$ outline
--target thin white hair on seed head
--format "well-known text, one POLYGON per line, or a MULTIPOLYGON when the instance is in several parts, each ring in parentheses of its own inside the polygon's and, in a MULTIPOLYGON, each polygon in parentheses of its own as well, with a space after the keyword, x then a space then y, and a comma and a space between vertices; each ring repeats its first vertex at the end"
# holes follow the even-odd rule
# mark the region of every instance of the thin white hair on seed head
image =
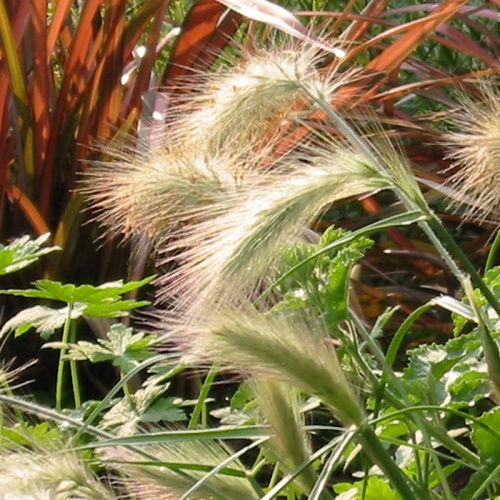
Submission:
POLYGON ((185 102, 170 109, 171 120, 167 127, 164 141, 155 145, 138 145, 135 152, 132 148, 106 148, 111 160, 92 163, 81 189, 96 210, 96 219, 111 233, 123 234, 126 238, 136 235, 146 235, 156 241, 158 247, 176 235, 177 230, 193 220, 209 205, 214 212, 220 208, 219 199, 238 190, 249 179, 251 183, 263 165, 274 163, 266 159, 279 137, 281 122, 311 108, 311 96, 328 101, 341 86, 349 79, 348 75, 338 75, 329 67, 320 70, 322 56, 317 48, 293 42, 290 46, 257 51, 236 67, 207 76, 202 92, 187 95, 185 102))
POLYGON ((228 194, 238 191, 245 182, 245 175, 254 167, 234 155, 230 147, 226 153, 211 157, 194 154, 187 154, 181 150, 169 148, 158 148, 141 155, 136 152, 107 152, 112 156, 111 160, 93 163, 82 186, 81 190, 89 199, 96 213, 96 218, 110 233, 123 235, 127 238, 133 235, 146 234, 161 244, 167 238, 171 237, 188 221, 199 215, 203 214, 205 207, 219 202, 228 194))
POLYGON ((484 82, 480 88, 484 97, 483 101, 477 101, 467 96, 463 97, 463 110, 452 116, 451 121, 457 130, 444 134, 442 142, 448 150, 447 159, 451 160, 451 166, 456 172, 449 179, 452 189, 458 194, 454 197, 470 206, 464 213, 468 218, 490 217, 500 221, 500 91, 490 83, 484 82))
POLYGON ((269 270, 284 246, 296 240, 301 234, 302 228, 311 224, 330 203, 356 195, 374 192, 390 187, 386 179, 378 175, 376 170, 367 159, 348 148, 332 143, 309 147, 286 158, 286 162, 262 174, 248 189, 228 197, 219 204, 214 205, 214 217, 208 216, 203 220, 190 225, 180 237, 167 248, 167 252, 176 255, 177 270, 159 280, 162 297, 176 300, 179 309, 213 301, 231 301, 233 296, 251 296, 268 276, 269 270))
POLYGON ((20 446, 10 448, 4 444, 0 457, 0 498, 31 499, 64 499, 69 498, 90 499, 107 499, 111 500, 117 498, 112 490, 105 487, 99 479, 95 476, 90 467, 77 452, 66 450, 61 442, 52 440, 49 447, 46 439, 42 444, 30 439, 31 450, 20 446))
MULTIPOLYGON (((114 468, 122 473, 121 485, 142 499, 177 499, 184 495, 194 484, 206 475, 206 471, 193 469, 179 470, 167 467, 160 467, 148 464, 141 465, 137 460, 143 457, 138 457, 136 453, 124 447, 108 448, 104 451, 106 457, 114 462, 114 468)), ((178 441, 148 445, 145 450, 150 456, 154 456, 159 463, 179 463, 215 467, 228 460, 228 468, 244 473, 245 469, 238 457, 230 461, 231 453, 221 441, 205 440, 195 440, 178 441)), ((199 499, 214 498, 230 498, 250 500, 254 500, 258 497, 247 478, 228 475, 215 474, 196 491, 189 495, 189 498, 199 499)))
POLYGON ((177 134, 180 140, 187 140, 210 152, 227 144, 253 144, 258 148, 266 138, 272 138, 283 121, 291 114, 311 106, 310 95, 320 97, 328 101, 339 86, 345 82, 341 75, 337 75, 332 66, 321 69, 321 64, 324 54, 316 47, 311 47, 301 43, 293 43, 286 46, 258 50, 251 54, 243 54, 240 65, 206 75, 203 92, 190 95, 188 100, 177 108, 177 134))

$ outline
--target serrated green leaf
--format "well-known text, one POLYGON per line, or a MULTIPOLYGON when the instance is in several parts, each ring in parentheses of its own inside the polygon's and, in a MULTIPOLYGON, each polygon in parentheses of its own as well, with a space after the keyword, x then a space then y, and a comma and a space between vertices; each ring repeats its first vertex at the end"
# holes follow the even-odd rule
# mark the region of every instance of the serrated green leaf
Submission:
POLYGON ((61 434, 59 429, 52 427, 47 422, 43 422, 34 425, 30 425, 26 423, 18 423, 13 426, 0 426, 0 449, 3 447, 9 447, 13 445, 24 446, 30 447, 35 443, 37 446, 50 448, 53 444, 53 443, 61 438, 61 434))
POLYGON ((471 439, 479 454, 482 460, 493 459, 498 463, 500 463, 500 408, 498 407, 490 411, 485 413, 478 418, 479 423, 475 420, 472 425, 471 439))
POLYGON ((365 481, 359 481, 352 483, 338 483, 334 485, 334 490, 338 495, 335 500, 402 500, 400 496, 392 489, 388 482, 377 476, 371 476, 365 481))
POLYGON ((32 241, 28 236, 24 236, 14 241, 6 246, 0 244, 0 276, 15 272, 27 267, 43 256, 61 249, 55 246, 52 247, 39 248, 49 240, 50 234, 47 233, 32 241))
POLYGON ((179 398, 168 397, 170 398, 161 398, 156 401, 144 412, 140 418, 140 422, 156 423, 161 421, 170 422, 178 422, 187 420, 186 414, 175 403, 179 398))
MULTIPOLYGON (((80 303, 97 306, 106 301, 110 303, 116 302, 120 300, 122 295, 136 289, 137 289, 153 280, 155 276, 151 276, 140 281, 132 281, 125 284, 121 281, 110 282, 97 286, 88 285, 88 284, 78 286, 71 284, 63 284, 59 282, 51 280, 39 280, 34 283, 35 289, 25 290, 19 290, 15 289, 7 290, 0 290, 0 293, 26 297, 46 299, 64 302, 69 304, 80 303)), ((136 302, 131 300, 129 304, 133 307, 136 302)))
POLYGON ((143 387, 133 394, 125 396, 120 400, 115 402, 109 411, 104 415, 102 423, 104 428, 117 428, 117 433, 121 436, 132 435, 136 430, 138 424, 142 422, 157 422, 162 420, 177 421, 186 420, 185 414, 178 407, 175 403, 176 398, 163 398, 159 399, 169 385, 167 384, 156 386, 151 385, 143 387))
MULTIPOLYGON (((35 306, 21 311, 8 321, 4 325, 0 331, 0 337, 11 331, 15 331, 16 336, 21 335, 34 328, 38 334, 45 336, 50 336, 58 329, 62 327, 67 319, 69 310, 67 306, 59 309, 55 309, 44 306, 35 306)), ((84 307, 73 307, 71 313, 71 319, 76 319, 82 315, 84 307)))
POLYGON ((346 231, 330 227, 324 233, 317 244, 301 243, 295 244, 285 251, 283 255, 283 265, 284 277, 278 282, 278 288, 284 299, 276 305, 276 309, 310 309, 312 313, 323 318, 332 329, 348 317, 348 299, 347 294, 351 267, 358 260, 363 257, 364 252, 374 243, 366 237, 359 237, 343 245, 326 250, 330 245, 348 235, 346 231), (324 248, 324 253, 317 254, 324 248))
POLYGON ((149 305, 150 305, 150 301, 122 300, 116 300, 112 301, 104 299, 101 303, 89 304, 86 307, 84 315, 88 317, 114 318, 126 316, 132 310, 149 305))
POLYGON ((81 361, 88 360, 94 363, 109 361, 115 357, 106 349, 98 344, 86 341, 80 341, 75 344, 71 344, 60 342, 53 342, 45 344, 43 348, 64 349, 68 349, 66 356, 67 359, 71 359, 77 361, 81 361))
POLYGON ((52 343, 47 347, 59 348, 63 347, 68 349, 67 357, 74 360, 88 360, 94 363, 109 361, 126 373, 133 369, 142 361, 151 357, 151 349, 157 339, 155 336, 149 335, 142 333, 133 333, 133 329, 125 327, 123 324, 119 323, 112 326, 110 330, 107 334, 107 339, 100 339, 95 343, 84 341, 80 341, 75 344, 70 344, 52 343))
POLYGON ((427 345, 408 351, 409 359, 408 366, 403 373, 402 382, 415 403, 439 405, 445 405, 457 408, 473 404, 489 395, 489 380, 486 363, 484 359, 481 343, 477 337, 477 333, 473 332, 450 340, 445 345, 433 344, 427 345))

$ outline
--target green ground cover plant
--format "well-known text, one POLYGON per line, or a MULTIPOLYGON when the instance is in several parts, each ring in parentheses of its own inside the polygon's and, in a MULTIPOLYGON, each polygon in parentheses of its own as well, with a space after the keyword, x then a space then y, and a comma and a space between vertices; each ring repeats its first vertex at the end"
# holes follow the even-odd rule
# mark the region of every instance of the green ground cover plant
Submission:
MULTIPOLYGON (((196 1, 188 10, 160 80, 168 86, 170 107, 157 142, 138 133, 135 139, 110 141, 98 161, 89 158, 76 198, 86 198, 105 234, 123 238, 156 258, 158 277, 76 285, 46 276, 27 287, 2 286, 2 295, 29 299, 34 304, 6 318, 0 331, 1 339, 39 336, 44 348, 57 352, 52 403, 42 402, 23 382, 23 368, 2 367, 0 388, 0 494, 6 498, 345 499, 479 499, 500 497, 500 357, 499 352, 500 268, 495 266, 498 247, 498 114, 497 67, 486 51, 497 39, 489 20, 494 9, 451 0, 425 7, 371 2, 356 10, 354 1, 330 19, 333 5, 315 6, 314 22, 332 21, 316 31, 306 29, 290 12, 261 0, 252 3, 196 1), (113 370, 114 377, 101 396, 85 398, 83 376, 90 367, 104 364, 113 370), (486 225, 484 242, 490 240, 482 267, 467 249, 468 225, 486 225), (399 252, 408 262, 401 275, 376 262, 399 252), (457 75, 440 67, 451 57, 457 67, 465 68, 472 57, 481 68, 457 75), (349 207, 372 214, 342 225, 345 200, 349 207), (443 198, 455 202, 459 228, 450 225, 443 198), (149 305, 139 294, 151 285, 156 289, 155 307, 136 311, 149 305), (452 174, 441 174, 425 167, 428 162, 443 163, 452 174), (243 16, 268 27, 244 24, 243 16), (433 156, 423 141, 440 148, 433 156), (419 340, 422 331, 433 336, 426 342, 419 340), (476 22, 477 11, 487 19, 483 24, 476 22)), ((58 252, 44 237, 24 237, 0 248, 0 280, 58 252)), ((145 4, 118 16, 125 4, 117 0, 100 13, 118 30, 101 54, 100 65, 112 64, 118 33, 146 24, 152 13, 145 4)), ((102 107, 90 108, 81 100, 78 117, 106 108, 117 101, 103 99, 102 107)), ((29 127, 22 128, 26 155, 29 160, 29 127)), ((1 33, 11 67, 16 58, 7 48, 8 33, 1 33)), ((20 200, 31 199, 28 182, 20 200)), ((104 28, 97 22, 95 32, 106 37, 104 28)), ((36 204, 23 204, 33 216, 36 204)))

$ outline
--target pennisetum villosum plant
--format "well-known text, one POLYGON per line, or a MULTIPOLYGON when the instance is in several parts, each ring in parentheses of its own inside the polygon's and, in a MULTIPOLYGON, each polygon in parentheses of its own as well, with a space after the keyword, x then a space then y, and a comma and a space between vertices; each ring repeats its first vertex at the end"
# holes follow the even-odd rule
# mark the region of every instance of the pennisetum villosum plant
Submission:
MULTIPOLYGON (((180 365, 209 370, 186 431, 176 427, 163 433, 155 428, 135 434, 136 424, 154 417, 137 414, 133 423, 114 412, 93 427, 119 387, 94 409, 83 425, 98 437, 90 448, 106 448, 101 460, 111 462, 118 481, 136 498, 275 498, 285 491, 289 498, 361 498, 381 487, 387 498, 419 499, 456 498, 449 477, 466 466, 472 478, 464 493, 478 499, 486 488, 494 492, 496 465, 481 462, 492 450, 483 447, 485 435, 499 439, 492 420, 461 411, 471 400, 454 400, 453 385, 473 360, 485 360, 473 375, 480 379, 486 372, 498 390, 499 360, 495 327, 500 311, 494 275, 483 279, 428 204, 402 151, 386 134, 373 111, 364 110, 357 116, 342 114, 336 107, 337 98, 357 74, 328 59, 332 56, 302 42, 243 54, 239 64, 210 75, 175 107, 162 144, 146 150, 107 151, 112 160, 91 165, 83 188, 105 229, 128 237, 144 236, 155 242, 159 264, 169 270, 157 280, 160 301, 167 305, 156 313, 155 326, 178 351, 180 365), (399 326, 386 351, 377 340, 395 310, 385 312, 371 327, 349 305, 349 270, 370 244, 366 237, 392 226, 418 224, 462 287, 468 300, 444 297, 420 306, 399 326), (478 325, 474 344, 449 347, 449 351, 414 351, 405 370, 397 373, 395 363, 402 340, 419 316, 438 304, 478 325), (326 231, 321 238, 308 229, 331 204, 345 199, 390 190, 398 199, 401 213, 350 233, 326 231), (218 370, 244 376, 249 395, 236 394, 228 415, 242 424, 205 430, 198 423, 207 421, 208 393, 218 370), (333 471, 359 462, 360 485, 353 483, 345 490, 330 482, 333 471), (479 453, 457 438, 462 430, 447 427, 450 415, 473 428, 472 440, 479 453), (462 372, 441 382, 446 370, 435 366, 460 359, 462 372), (252 439, 236 453, 218 443, 217 439, 252 439), (124 424, 116 435, 102 429, 111 422, 124 424), (301 140, 289 145, 286 139, 299 129, 301 140), (259 449, 256 460, 241 457, 255 447, 259 449), (317 414, 328 426, 310 424, 317 414), (326 428, 333 438, 316 439, 326 428)), ((492 116, 499 116, 498 95, 490 93, 484 108, 472 106, 471 116, 457 121, 465 130, 447 135, 451 158, 463 169, 456 175, 454 188, 479 204, 484 213, 497 209, 496 196, 477 186, 478 178, 493 184, 498 150, 492 116), (474 163, 479 172, 468 173, 468 165, 474 163)), ((142 338, 129 334, 131 344, 121 351, 117 333, 92 354, 108 355, 112 347, 115 361, 138 352, 142 338)), ((137 407, 156 398, 157 387, 149 381, 137 395, 125 394, 137 407)), ((131 372, 123 375, 122 385, 142 368, 126 359, 131 372)), ((88 345, 64 346, 65 352, 85 354, 88 345)))
MULTIPOLYGON (((341 455, 339 451, 353 440, 366 456, 400 498, 436 498, 437 490, 423 480, 422 460, 433 467, 443 498, 452 498, 442 454, 436 450, 435 441, 461 459, 476 463, 478 458, 446 432, 435 418, 435 410, 406 410, 415 404, 379 346, 352 310, 341 322, 327 328, 322 315, 296 307, 277 307, 282 299, 274 286, 283 279, 282 255, 285 248, 303 240, 307 229, 330 204, 349 197, 389 190, 397 196, 407 213, 400 221, 419 224, 462 285, 468 284, 467 272, 493 309, 500 313, 498 301, 428 205, 402 152, 387 137, 374 115, 366 111, 353 122, 335 108, 336 97, 354 76, 354 71, 341 72, 339 64, 326 64, 321 50, 298 43, 242 55, 241 64, 211 75, 176 108, 162 146, 145 157, 119 152, 112 161, 94 166, 84 187, 101 221, 110 231, 128 235, 145 233, 157 242, 160 263, 173 263, 172 270, 158 280, 160 300, 170 303, 169 311, 160 313, 157 327, 178 344, 184 363, 194 366, 217 366, 247 375, 262 418, 269 426, 269 446, 282 471, 296 477, 299 490, 313 498, 331 498, 325 485, 327 477, 314 463, 314 454, 297 401, 298 393, 315 397, 351 437, 325 458, 325 470, 334 468, 341 455), (407 445, 420 472, 416 474, 404 468, 377 433, 377 416, 384 417, 367 402, 375 396, 375 408, 390 407, 403 418, 407 445), (289 132, 298 128, 306 129, 302 141, 291 148, 280 148, 289 132), (340 358, 330 340, 340 339, 340 358)), ((467 130, 447 135, 447 142, 455 147, 449 155, 460 164, 475 165, 472 175, 467 167, 455 176, 456 188, 475 198, 485 212, 497 208, 497 199, 475 181, 480 178, 496 180, 496 117, 500 108, 497 95, 489 94, 489 108, 473 107, 470 116, 458 121, 467 130)), ((491 336, 482 334, 484 350, 491 349, 491 336)), ((489 357, 488 369, 496 370, 495 351, 489 357)), ((313 256, 318 259, 337 244, 333 243, 313 256)), ((307 265, 310 257, 287 273, 307 265)))

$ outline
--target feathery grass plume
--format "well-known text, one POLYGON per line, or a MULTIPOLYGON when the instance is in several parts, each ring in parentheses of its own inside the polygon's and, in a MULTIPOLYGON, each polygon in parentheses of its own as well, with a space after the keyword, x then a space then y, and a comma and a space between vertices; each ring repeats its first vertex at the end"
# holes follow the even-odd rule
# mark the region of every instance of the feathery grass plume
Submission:
POLYGON ((483 84, 481 89, 485 100, 478 102, 469 97, 463 97, 463 110, 452 117, 451 122, 455 125, 456 131, 445 133, 443 139, 443 143, 448 149, 447 158, 453 161, 451 167, 458 170, 449 181, 458 194, 454 197, 471 206, 466 212, 467 217, 490 216, 500 220, 500 92, 488 84, 483 84))
MULTIPOLYGON (((141 465, 137 463, 138 456, 124 447, 106 449, 105 453, 108 459, 113 461, 113 468, 123 473, 122 484, 139 500, 178 499, 214 468, 230 458, 231 454, 221 443, 207 440, 173 442, 164 445, 160 444, 151 445, 144 448, 147 453, 158 461, 158 465, 141 465), (185 468, 176 470, 160 464, 186 464, 185 468)), ((230 500, 234 499, 249 500, 255 500, 259 497, 244 474, 245 470, 240 460, 236 459, 229 462, 226 469, 212 476, 197 490, 189 495, 190 499, 203 499, 230 500), (235 475, 234 470, 240 475, 235 475)))
POLYGON ((29 499, 34 500, 67 500, 76 498, 84 500, 109 500, 117 498, 114 493, 103 486, 94 475, 81 456, 74 452, 65 450, 63 444, 58 442, 59 450, 54 443, 49 447, 40 448, 33 451, 17 449, 3 449, 0 453, 0 498, 7 500, 29 499))
POLYGON ((82 187, 82 191, 87 195, 97 214, 97 220, 112 233, 129 236, 145 233, 159 244, 167 238, 171 237, 186 223, 199 216, 203 216, 206 207, 225 199, 228 193, 237 192, 245 180, 245 173, 252 169, 229 148, 226 153, 210 156, 202 156, 192 149, 183 151, 174 148, 158 147, 141 156, 138 152, 127 150, 106 152, 113 158, 107 162, 94 163, 82 187))
MULTIPOLYGON (((249 381, 251 389, 258 403, 259 410, 266 423, 270 426, 272 438, 267 442, 273 454, 279 462, 286 473, 290 473, 310 458, 311 452, 310 441, 305 429, 304 418, 300 411, 299 396, 296 389, 268 377, 255 377, 249 381)), ((309 493, 315 485, 316 475, 312 467, 308 466, 298 477, 297 481, 305 494, 309 493)))
POLYGON ((171 335, 178 336, 187 345, 184 352, 186 362, 199 363, 213 362, 223 367, 271 378, 298 388, 309 394, 318 396, 345 426, 360 425, 364 419, 364 413, 342 370, 334 349, 326 339, 330 338, 318 318, 310 318, 300 311, 283 313, 274 312, 262 313, 243 299, 238 308, 224 303, 214 308, 197 324, 179 327, 177 333, 174 328, 171 335))
POLYGON ((265 278, 284 245, 289 243, 300 235, 303 227, 311 224, 330 203, 356 195, 375 192, 391 187, 391 179, 382 175, 370 164, 370 160, 349 147, 330 142, 326 145, 308 147, 286 158, 286 163, 259 175, 260 180, 250 183, 250 187, 233 198, 229 197, 207 210, 206 219, 194 224, 187 229, 183 236, 166 249, 176 254, 179 268, 159 281, 163 288, 164 297, 177 296, 179 309, 190 305, 195 312, 198 305, 227 300, 243 295, 250 296, 265 278), (213 215, 207 212, 213 208, 213 215))
POLYGON ((252 144, 258 145, 275 134, 282 122, 295 112, 302 112, 313 104, 310 95, 329 101, 339 87, 345 84, 347 77, 334 72, 335 65, 320 71, 324 52, 313 46, 302 43, 293 42, 284 47, 276 46, 270 49, 262 49, 250 54, 243 54, 239 64, 215 73, 207 75, 203 91, 196 95, 190 95, 185 103, 180 105, 174 133, 186 147, 203 148, 207 153, 232 145, 239 147, 252 144))

